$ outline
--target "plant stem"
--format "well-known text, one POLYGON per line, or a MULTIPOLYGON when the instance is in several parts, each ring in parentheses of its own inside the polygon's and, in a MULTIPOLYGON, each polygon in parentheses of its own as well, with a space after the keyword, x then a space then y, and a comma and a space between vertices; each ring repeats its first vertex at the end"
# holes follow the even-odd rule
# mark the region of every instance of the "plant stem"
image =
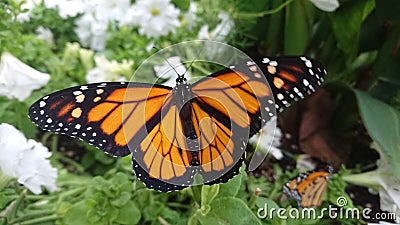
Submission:
POLYGON ((59 216, 55 215, 48 215, 50 216, 46 216, 42 217, 29 220, 21 222, 18 224, 24 225, 35 224, 39 224, 47 222, 54 221, 59 218, 60 218, 59 216))
POLYGON ((264 11, 263 12, 253 13, 237 13, 233 15, 233 18, 238 18, 249 17, 247 18, 256 17, 262 17, 266 15, 269 15, 274 14, 278 12, 288 5, 292 2, 294 1, 292 0, 288 0, 277 7, 273 9, 264 11))

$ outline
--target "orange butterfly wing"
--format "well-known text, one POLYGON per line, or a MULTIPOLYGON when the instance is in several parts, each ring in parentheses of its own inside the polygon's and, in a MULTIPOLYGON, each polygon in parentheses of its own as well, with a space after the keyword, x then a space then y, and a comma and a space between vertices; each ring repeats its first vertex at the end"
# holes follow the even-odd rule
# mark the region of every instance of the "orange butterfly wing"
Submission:
POLYGON ((321 206, 323 198, 328 186, 328 180, 330 177, 330 172, 322 170, 323 171, 313 171, 308 173, 302 174, 298 177, 288 182, 284 187, 284 193, 290 197, 294 198, 298 202, 299 206, 303 208, 314 207, 321 206))
POLYGON ((133 154, 134 169, 137 176, 148 188, 164 191, 178 190, 192 185, 195 172, 198 171, 203 177, 203 181, 207 184, 213 184, 227 181, 237 174, 243 161, 248 138, 257 131, 268 118, 262 121, 261 110, 269 109, 275 107, 272 100, 272 96, 267 85, 257 70, 253 71, 248 67, 240 68, 242 72, 234 72, 228 69, 220 71, 195 83, 191 88, 193 99, 189 102, 191 111, 191 122, 197 138, 196 151, 189 151, 188 142, 194 142, 185 138, 185 134, 191 131, 184 131, 182 118, 174 101, 173 94, 165 100, 169 103, 163 106, 161 122, 154 127, 133 154))
POLYGON ((205 78, 194 84, 192 90, 196 99, 192 103, 193 109, 193 122, 196 126, 197 136, 199 136, 201 149, 199 156, 201 167, 200 171, 206 184, 211 184, 225 182, 237 174, 245 156, 245 149, 247 144, 248 138, 258 131, 267 120, 272 116, 274 106, 272 96, 269 88, 257 67, 252 64, 247 65, 243 64, 243 66, 234 68, 234 70, 228 69, 223 70, 205 78))
POLYGON ((187 146, 186 139, 183 133, 182 123, 179 115, 179 111, 176 105, 172 103, 172 95, 167 99, 167 103, 162 110, 162 119, 153 129, 149 129, 149 133, 135 150, 132 155, 133 165, 136 176, 149 188, 165 192, 173 190, 179 190, 191 185, 194 177, 195 169, 192 165, 192 156, 191 152, 187 151, 187 146))
POLYGON ((79 138, 101 149, 106 152, 115 156, 125 156, 131 153, 128 147, 128 143, 140 141, 144 139, 147 134, 147 130, 158 123, 160 120, 160 110, 171 88, 158 85, 154 86, 150 84, 138 83, 130 84, 113 82, 111 83, 100 83, 84 85, 65 89, 44 97, 31 106, 28 113, 30 119, 42 129, 79 138))

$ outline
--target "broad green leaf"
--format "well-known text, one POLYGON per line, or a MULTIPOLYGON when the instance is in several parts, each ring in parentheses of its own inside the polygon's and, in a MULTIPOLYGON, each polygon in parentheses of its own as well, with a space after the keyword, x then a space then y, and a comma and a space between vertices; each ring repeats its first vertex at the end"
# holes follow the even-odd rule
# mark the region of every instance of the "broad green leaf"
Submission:
POLYGON ((381 151, 381 157, 384 157, 389 163, 392 171, 395 176, 400 179, 400 158, 400 113, 399 111, 384 103, 371 97, 365 93, 355 90, 361 116, 365 126, 371 137, 378 145, 381 151))
POLYGON ((397 23, 394 27, 387 39, 384 43, 379 52, 375 63, 373 67, 373 74, 376 79, 379 80, 374 87, 370 92, 372 96, 376 96, 378 98, 383 101, 388 102, 392 101, 399 93, 400 81, 400 63, 400 53, 398 53, 398 44, 400 35, 400 31, 399 27, 400 23, 397 23))
POLYGON ((352 61, 356 55, 358 48, 358 42, 361 25, 364 20, 375 6, 375 0, 355 0, 353 1, 348 1, 343 5, 334 13, 332 17, 333 23, 333 31, 338 43, 338 48, 342 50, 346 54, 348 59, 348 63, 352 61))
MULTIPOLYGON (((276 55, 280 50, 281 52, 280 45, 276 40, 281 40, 282 31, 284 20, 284 10, 279 10, 279 11, 270 15, 267 16, 268 20, 265 24, 268 28, 267 32, 264 31, 266 30, 260 29, 256 29, 255 28, 256 32, 260 33, 260 36, 265 36, 265 42, 264 49, 266 55, 276 55)), ((285 3, 285 0, 277 0, 269 2, 271 4, 270 8, 274 9, 285 3)))
POLYGON ((278 209, 279 208, 278 204, 274 203, 276 202, 268 198, 262 197, 258 197, 257 201, 256 202, 256 206, 260 208, 265 207, 278 209))
POLYGON ((311 34, 314 9, 309 1, 301 0, 296 0, 291 3, 286 9, 285 19, 284 42, 284 53, 288 55, 299 55, 303 54, 309 42, 311 34))
POLYGON ((203 214, 207 214, 208 213, 210 209, 210 205, 217 195, 218 195, 219 191, 219 187, 220 185, 216 184, 218 185, 204 185, 202 186, 201 199, 201 210, 203 214))
POLYGON ((90 224, 89 220, 87 219, 86 214, 87 209, 85 203, 85 201, 80 201, 72 206, 66 213, 63 219, 64 224, 67 225, 85 225, 90 224))
POLYGON ((228 183, 220 184, 220 185, 218 197, 227 196, 233 197, 236 196, 240 188, 242 183, 243 175, 239 173, 239 174, 234 177, 227 182, 228 183))
POLYGON ((215 199, 211 205, 211 211, 206 215, 202 215, 200 214, 197 218, 200 223, 204 225, 215 224, 224 224, 229 225, 227 224, 244 225, 261 225, 260 220, 256 216, 247 206, 242 200, 232 197, 224 197, 215 199))
POLYGON ((118 217, 114 221, 120 224, 127 224, 131 225, 136 224, 140 221, 141 215, 141 213, 139 209, 133 201, 129 201, 128 203, 123 206, 119 208, 119 212, 118 217))
POLYGON ((257 217, 264 221, 264 220, 268 221, 273 225, 279 225, 281 220, 282 219, 279 219, 276 212, 280 207, 272 200, 267 198, 261 197, 259 197, 256 201, 257 210, 256 208, 257 217))

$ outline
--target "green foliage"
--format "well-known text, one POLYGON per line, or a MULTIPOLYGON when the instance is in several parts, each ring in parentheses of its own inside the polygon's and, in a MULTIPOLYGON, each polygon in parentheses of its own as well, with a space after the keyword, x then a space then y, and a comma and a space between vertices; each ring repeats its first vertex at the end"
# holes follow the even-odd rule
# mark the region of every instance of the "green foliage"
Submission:
POLYGON ((379 148, 381 156, 385 158, 386 161, 388 161, 392 171, 391 171, 400 181, 400 175, 398 172, 400 168, 400 111, 397 110, 384 103, 377 100, 360 91, 355 91, 361 115, 364 122, 365 126, 374 142, 376 142, 379 148))
POLYGON ((255 215, 242 199, 238 198, 239 189, 245 183, 241 183, 246 176, 239 174, 225 184, 220 184, 211 186, 203 185, 201 189, 201 206, 189 219, 188 224, 192 225, 199 224, 261 224, 255 215))
POLYGON ((343 51, 347 59, 346 64, 347 65, 352 61, 353 61, 358 51, 358 43, 360 31, 361 26, 363 22, 374 8, 375 6, 375 0, 362 1, 364 0, 357 0, 355 1, 348 1, 337 11, 333 14, 332 21, 332 25, 333 31, 338 43, 338 48, 343 51))
POLYGON ((140 221, 141 213, 134 201, 131 200, 133 189, 132 183, 128 178, 128 176, 122 173, 116 173, 114 176, 107 180, 102 177, 97 177, 93 178, 84 195, 84 199, 74 204, 67 210, 63 219, 66 224, 136 224, 140 221))
POLYGON ((284 36, 284 54, 289 55, 300 55, 304 52, 311 37, 313 24, 313 10, 315 10, 313 6, 309 1, 302 0, 300 1, 295 1, 286 8, 286 12, 284 36))

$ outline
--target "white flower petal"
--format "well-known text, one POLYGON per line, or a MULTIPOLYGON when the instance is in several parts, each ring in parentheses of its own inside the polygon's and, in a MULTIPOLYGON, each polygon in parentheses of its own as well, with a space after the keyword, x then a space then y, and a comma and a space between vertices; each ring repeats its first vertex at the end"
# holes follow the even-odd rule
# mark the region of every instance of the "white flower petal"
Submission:
POLYGON ((80 17, 77 21, 77 27, 74 29, 79 38, 81 44, 85 47, 89 47, 94 50, 100 51, 104 49, 106 41, 106 34, 108 23, 108 21, 95 18, 93 14, 87 13, 80 17))
POLYGON ((203 25, 200 29, 198 33, 198 34, 197 38, 203 40, 209 40, 210 38, 209 28, 208 25, 203 25))
POLYGON ((339 1, 337 0, 310 0, 315 6, 321 10, 329 12, 332 12, 336 10, 339 6, 339 1))
POLYGON ((96 67, 88 71, 86 75, 86 80, 90 83, 109 81, 126 81, 126 77, 122 76, 123 75, 129 76, 132 75, 132 69, 133 61, 129 60, 124 60, 120 63, 114 60, 110 61, 103 55, 96 55, 94 59, 96 64, 96 67))
POLYGON ((123 21, 123 24, 132 25, 139 25, 139 33, 148 37, 149 38, 153 37, 155 38, 169 34, 175 32, 176 27, 180 26, 180 22, 178 18, 180 11, 175 6, 171 4, 169 0, 137 0, 135 4, 128 10, 126 15, 123 21))
POLYGON ((53 34, 50 29, 39 26, 36 30, 36 37, 52 45, 54 42, 53 38, 53 34))
POLYGON ((79 14, 80 13, 84 12, 84 8, 86 4, 81 0, 67 0, 69 1, 63 0, 44 0, 44 5, 48 8, 53 8, 58 9, 59 16, 65 19, 69 17, 73 17, 79 14))
POLYGON ((45 85, 49 81, 50 77, 48 74, 40 72, 22 62, 9 53, 8 52, 4 52, 1 57, 0 70, 0 94, 9 98, 16 98, 21 101, 25 99, 30 95, 33 90, 38 89, 45 85))
POLYGON ((184 13, 183 17, 186 23, 186 27, 190 30, 192 30, 195 26, 197 22, 197 15, 196 17, 197 10, 197 6, 195 2, 191 2, 188 11, 185 13, 184 13))
POLYGON ((35 194, 41 194, 41 186, 45 186, 48 191, 54 191, 56 187, 57 170, 51 166, 50 162, 48 159, 51 155, 47 148, 40 143, 33 140, 27 140, 22 133, 11 125, 4 123, 0 125, 0 156, 0 168, 3 174, 4 175, 18 178, 18 182, 22 184, 29 189, 35 194))
POLYGON ((282 151, 278 148, 281 144, 281 131, 278 127, 274 127, 276 126, 276 117, 274 117, 264 125, 260 132, 256 134, 249 139, 249 143, 257 146, 256 147, 256 148, 268 153, 272 154, 275 158, 279 160, 283 158, 283 156, 282 151))

